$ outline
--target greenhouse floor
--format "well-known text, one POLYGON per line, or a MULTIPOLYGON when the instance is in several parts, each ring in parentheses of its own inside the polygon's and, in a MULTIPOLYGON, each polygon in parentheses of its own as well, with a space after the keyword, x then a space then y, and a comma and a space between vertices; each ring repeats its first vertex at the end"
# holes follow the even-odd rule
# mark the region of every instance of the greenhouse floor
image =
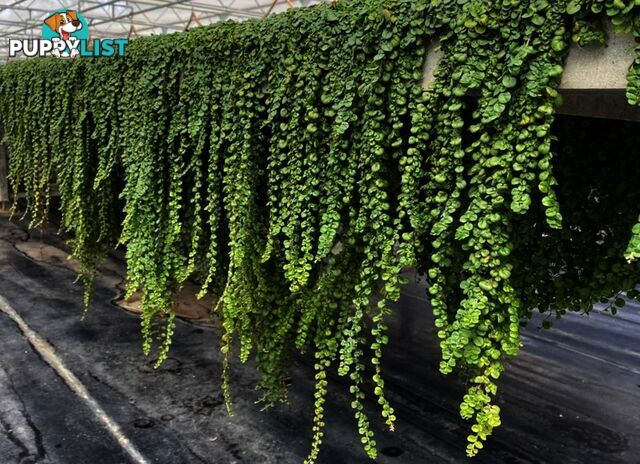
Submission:
MULTIPOLYGON (((179 321, 169 361, 155 371, 152 360, 142 356, 137 316, 114 305, 121 262, 114 259, 100 273, 91 312, 82 320, 81 288, 64 260, 25 255, 18 245, 26 240, 68 250, 51 230, 30 239, 24 228, 0 217, 0 418, 0 463, 109 464, 132 462, 125 445, 135 447, 148 463, 208 463, 302 463, 310 442, 313 376, 309 359, 300 356, 291 371, 292 387, 287 404, 261 412, 253 365, 232 364, 235 417, 227 417, 220 390, 221 358, 215 326, 179 321), (76 378, 104 414, 87 404, 42 356, 47 349, 76 378), (103 424, 105 415, 120 429, 120 435, 108 433, 103 424), (6 308, 12 308, 25 324, 18 325, 6 308), (41 338, 46 348, 25 338, 25 334, 41 338)), ((475 463, 639 464, 640 460, 640 305, 627 306, 615 317, 598 310, 589 317, 570 314, 550 331, 539 330, 534 323, 524 331, 524 351, 511 361, 501 381, 499 398, 503 423, 475 463)), ((391 342, 385 354, 386 385, 399 415, 395 433, 378 431, 379 463, 467 463, 464 453, 467 424, 458 417, 457 408, 464 385, 455 378, 437 374, 438 348, 432 334, 432 320, 422 285, 407 286, 391 328, 391 342)), ((339 386, 332 389, 327 434, 319 462, 329 464, 369 463, 361 450, 343 378, 339 386)))

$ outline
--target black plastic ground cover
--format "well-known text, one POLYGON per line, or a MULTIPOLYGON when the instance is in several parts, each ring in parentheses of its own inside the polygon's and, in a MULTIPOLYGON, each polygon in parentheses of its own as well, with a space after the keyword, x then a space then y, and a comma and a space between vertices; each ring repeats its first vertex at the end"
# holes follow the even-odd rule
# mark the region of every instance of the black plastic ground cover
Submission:
MULTIPOLYGON (((302 357, 291 370, 293 384, 288 403, 268 411, 260 411, 254 366, 232 365, 236 416, 227 417, 220 392, 221 359, 216 330, 181 321, 178 325, 170 358, 159 370, 153 370, 153 360, 143 357, 137 317, 111 304, 117 292, 109 279, 98 279, 94 305, 85 320, 81 321, 81 290, 72 271, 25 256, 13 246, 24 235, 3 217, 0 221, 0 293, 32 329, 54 346, 57 354, 149 462, 166 464, 201 463, 301 463, 306 455, 310 439, 313 388, 311 364, 302 357)), ((589 317, 571 314, 549 331, 538 330, 534 323, 525 331, 523 352, 510 363, 500 385, 500 401, 504 421, 475 463, 543 463, 574 464, 640 463, 640 307, 633 305, 615 316, 596 311, 589 317)), ((0 312, 0 463, 105 464, 128 463, 128 456, 87 407, 35 351, 12 320, 0 312)), ((391 342, 383 360, 388 389, 399 418, 395 433, 377 431, 381 454, 378 463, 428 464, 469 462, 464 456, 467 423, 458 418, 457 405, 464 390, 461 380, 437 374, 439 351, 432 334, 432 318, 423 286, 418 284, 407 287, 391 324, 391 342)), ((320 458, 321 464, 357 464, 370 462, 360 450, 347 387, 332 388, 326 442, 320 458)), ((59 238, 46 232, 44 242, 63 247, 59 238)))

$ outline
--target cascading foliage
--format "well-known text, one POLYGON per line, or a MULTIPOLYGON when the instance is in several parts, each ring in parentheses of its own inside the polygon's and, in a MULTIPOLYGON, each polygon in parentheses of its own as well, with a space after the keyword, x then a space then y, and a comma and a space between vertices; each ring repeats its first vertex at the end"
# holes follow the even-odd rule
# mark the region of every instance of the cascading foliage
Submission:
MULTIPOLYGON (((621 194, 609 161, 600 156, 595 179, 574 175, 592 169, 568 139, 556 142, 552 127, 568 43, 605 42, 602 21, 608 17, 619 30, 640 36, 640 8, 633 0, 431 0, 365 0, 324 4, 255 21, 226 22, 182 33, 138 39, 129 44, 126 58, 38 59, 0 66, 0 119, 10 151, 10 177, 16 199, 23 190, 34 227, 47 219, 53 183, 59 188, 63 228, 70 234, 89 300, 96 266, 118 242, 126 245, 129 293, 142 290, 143 350, 150 354, 156 340, 158 364, 166 358, 174 331, 173 297, 188 278, 216 297, 215 314, 222 319, 223 385, 230 412, 229 360, 235 350, 243 362, 255 355, 266 405, 285 398, 287 365, 297 350, 315 356, 314 440, 307 463, 315 462, 323 438, 324 408, 331 371, 348 379, 357 426, 366 453, 374 459, 377 450, 364 402, 370 388, 391 431, 397 416, 385 395, 381 354, 388 341, 385 322, 412 268, 425 275, 442 351, 441 372, 462 372, 469 386, 459 411, 472 424, 466 452, 473 457, 501 419, 493 400, 506 358, 516 354, 521 346, 519 328, 535 309, 558 317, 568 310, 588 309, 601 300, 620 307, 623 291, 634 297, 640 251, 637 191, 621 194), (426 47, 437 39, 443 52, 433 85, 422 87, 426 47), (596 205, 607 204, 606 214, 593 214, 596 205), (559 165, 552 160, 554 149, 565 159, 559 165)), ((629 74, 628 97, 631 104, 640 103, 640 54, 629 74)), ((558 131, 569 138, 573 127, 558 131)))

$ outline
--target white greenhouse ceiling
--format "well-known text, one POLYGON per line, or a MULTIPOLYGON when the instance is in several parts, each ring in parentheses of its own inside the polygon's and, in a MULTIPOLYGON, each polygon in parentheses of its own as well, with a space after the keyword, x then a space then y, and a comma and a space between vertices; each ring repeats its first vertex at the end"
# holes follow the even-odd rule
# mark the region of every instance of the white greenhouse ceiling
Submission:
POLYGON ((90 28, 91 38, 133 38, 145 35, 175 32, 228 19, 259 18, 294 7, 304 7, 318 2, 318 0, 0 0, 0 62, 8 60, 8 43, 10 39, 35 39, 40 38, 43 21, 52 11, 66 8, 80 12, 89 24, 90 28))

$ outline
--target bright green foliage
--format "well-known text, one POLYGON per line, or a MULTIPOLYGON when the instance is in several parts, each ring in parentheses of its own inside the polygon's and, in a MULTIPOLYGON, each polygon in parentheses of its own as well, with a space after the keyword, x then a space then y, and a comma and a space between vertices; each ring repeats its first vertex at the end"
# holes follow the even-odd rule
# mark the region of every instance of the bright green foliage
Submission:
MULTIPOLYGON (((134 40, 123 59, 44 59, 8 64, 0 68, 0 118, 10 150, 10 175, 15 194, 24 189, 34 227, 43 223, 50 207, 52 182, 59 186, 64 230, 69 231, 88 299, 96 266, 116 243, 126 244, 129 294, 141 289, 143 349, 149 355, 157 339, 157 363, 166 359, 175 325, 171 299, 189 277, 218 298, 213 312, 222 319, 223 389, 231 413, 229 361, 235 349, 243 362, 255 354, 267 406, 286 398, 285 371, 295 351, 311 351, 315 359, 314 441, 307 463, 315 462, 323 437, 324 409, 331 370, 349 379, 357 427, 366 453, 374 459, 377 448, 364 402, 370 384, 386 425, 393 431, 396 415, 385 394, 381 353, 388 342, 386 320, 407 279, 402 273, 411 267, 426 275, 442 352, 441 372, 462 372, 469 384, 459 412, 473 423, 466 453, 475 455, 501 419, 493 400, 506 357, 520 350, 520 325, 535 309, 557 315, 609 301, 613 310, 623 304, 622 290, 634 297, 640 242, 636 192, 622 196, 617 175, 635 167, 598 160, 594 178, 572 175, 571 168, 587 173, 594 166, 572 148, 571 127, 560 126, 561 141, 553 137, 554 108, 561 101, 557 90, 570 40, 582 45, 606 41, 601 22, 608 15, 619 30, 640 34, 635 0, 472 0, 464 1, 354 0, 295 10, 260 21, 227 22, 182 33, 134 40), (437 38, 444 53, 431 89, 422 89, 422 71, 427 45, 437 38), (608 205, 603 216, 592 214, 593 200, 608 205)), ((629 102, 640 103, 640 57, 629 73, 629 102)), ((611 130, 612 147, 625 138, 611 130)))
POLYGON ((85 60, 68 67, 58 60, 46 60, 30 61, 2 68, 1 90, 4 112, 3 123, 10 149, 10 178, 16 199, 19 187, 24 187, 27 200, 27 212, 31 214, 33 227, 42 225, 49 208, 52 181, 56 181, 60 195, 60 209, 62 213, 62 228, 74 232, 71 242, 75 257, 81 264, 79 279, 85 284, 85 307, 89 304, 92 282, 96 267, 118 240, 122 206, 117 196, 122 188, 116 152, 119 96, 114 91, 120 87, 122 62, 112 60, 85 60), (59 92, 67 90, 65 98, 60 97, 59 92))

